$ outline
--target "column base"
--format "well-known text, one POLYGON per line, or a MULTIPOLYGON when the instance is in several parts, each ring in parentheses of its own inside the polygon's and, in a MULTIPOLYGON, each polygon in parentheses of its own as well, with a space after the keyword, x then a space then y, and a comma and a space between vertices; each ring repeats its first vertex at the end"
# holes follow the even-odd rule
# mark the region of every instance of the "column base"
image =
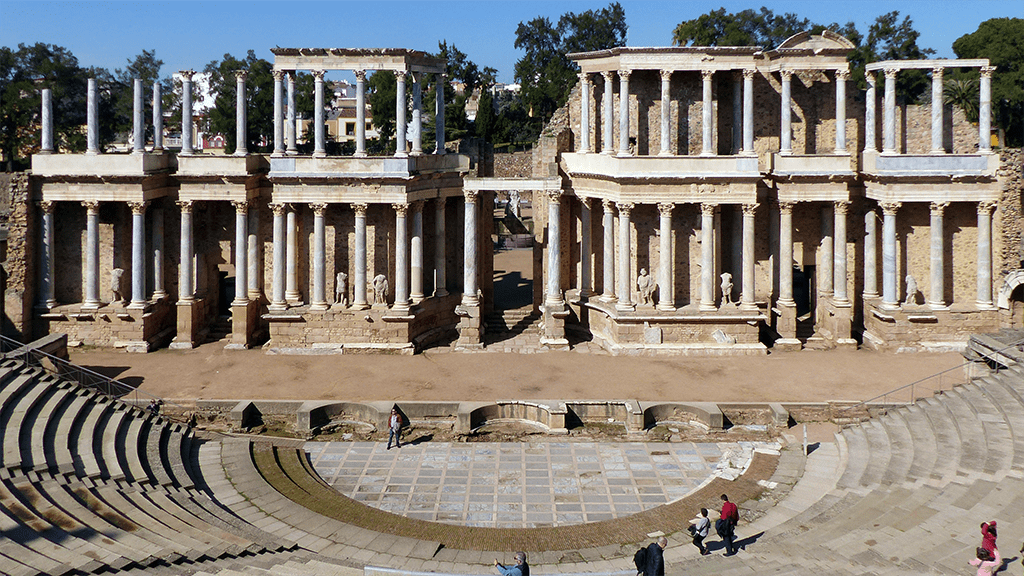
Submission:
POLYGON ((701 302, 698 307, 699 311, 706 312, 717 312, 718 310, 714 303, 709 303, 701 302))
POLYGON ((656 308, 660 311, 664 311, 673 312, 677 309, 675 306, 671 304, 663 304, 659 303, 656 308))
POLYGON ((747 303, 739 303, 739 310, 751 311, 755 311, 759 310, 758 306, 752 302, 747 303))
POLYGON ((95 311, 102 307, 103 303, 99 301, 87 301, 82 304, 81 310, 86 311, 95 311))
POLYGON ((398 151, 400 152, 396 152, 395 157, 398 158, 406 158, 410 155, 408 153, 403 151, 398 151))
POLYGON ((190 349, 194 348, 199 344, 200 320, 199 316, 202 309, 201 300, 181 300, 177 304, 176 336, 170 345, 170 349, 190 349))
POLYGON ((449 295, 448 291, 444 288, 440 288, 440 289, 435 290, 433 296, 437 298, 445 297, 449 295))
POLYGON ((947 310, 950 308, 944 303, 927 302, 927 306, 932 310, 947 310))
POLYGON ((620 151, 615 154, 618 157, 632 157, 632 154, 629 152, 627 152, 620 151))
POLYGON ((330 305, 326 302, 315 302, 310 305, 310 311, 326 311, 330 309, 330 305))
POLYGON ((254 337, 258 327, 259 307, 257 302, 245 301, 240 303, 236 302, 231 304, 232 330, 229 344, 224 348, 228 349, 239 350, 251 348, 254 343, 254 337))
POLYGON ((144 301, 133 301, 128 304, 127 308, 133 310, 145 310, 148 306, 148 302, 144 301))
POLYGON ((483 328, 481 311, 479 305, 471 305, 463 303, 456 307, 455 312, 459 317, 459 337, 456 343, 456 349, 479 349, 483 348, 482 340, 483 328))
POLYGON ((284 153, 288 156, 296 156, 298 155, 298 151, 296 150, 288 150, 284 153))
POLYGON ((313 158, 326 158, 327 156, 326 152, 315 152, 310 156, 313 158))
POLYGON ((612 295, 602 295, 598 298, 601 302, 612 303, 617 301, 617 297, 616 297, 612 295))
POLYGON ((615 309, 619 311, 633 311, 637 308, 631 303, 627 302, 620 302, 615 303, 615 309))
POLYGON ((802 349, 802 345, 801 341, 795 338, 779 338, 773 344, 773 349, 781 351, 798 351, 802 349))
POLYGON ((272 158, 278 158, 286 156, 285 152, 281 151, 274 151, 271 155, 272 158))
POLYGON ((367 157, 367 153, 365 151, 363 152, 356 152, 353 154, 353 158, 354 157, 360 158, 367 157))
MULTIPOLYGON (((980 310, 992 310, 997 309, 993 302, 989 301, 985 302, 981 301, 976 301, 976 307, 980 310)), ((47 305, 49 306, 49 302, 47 305)))
POLYGON ((289 305, 285 302, 272 302, 268 307, 268 311, 275 312, 279 312, 288 310, 289 305))

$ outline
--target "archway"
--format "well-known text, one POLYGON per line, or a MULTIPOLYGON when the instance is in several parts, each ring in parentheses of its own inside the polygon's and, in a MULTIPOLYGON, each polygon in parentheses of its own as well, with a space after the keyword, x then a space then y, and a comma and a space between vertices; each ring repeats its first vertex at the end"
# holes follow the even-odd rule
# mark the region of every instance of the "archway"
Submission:
POLYGON ((1003 327, 1007 328, 1024 330, 1024 270, 1019 269, 1013 271, 1008 274, 998 292, 997 301, 998 308, 1003 311, 1003 327))

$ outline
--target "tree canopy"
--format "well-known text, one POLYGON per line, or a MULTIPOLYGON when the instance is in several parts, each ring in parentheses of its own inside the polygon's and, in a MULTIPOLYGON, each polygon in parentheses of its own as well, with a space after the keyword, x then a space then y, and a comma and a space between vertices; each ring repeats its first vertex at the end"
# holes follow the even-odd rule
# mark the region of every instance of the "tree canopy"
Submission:
MULTIPOLYGON (((952 47, 958 58, 987 58, 996 69, 993 74, 991 101, 996 124, 1005 130, 1007 145, 1020 147, 1024 141, 1024 18, 996 18, 982 22, 975 32, 962 36, 953 43, 952 47)), ((971 76, 977 78, 977 72, 972 70, 971 76)))
POLYGON ((766 48, 774 48, 794 34, 809 29, 813 26, 809 20, 790 13, 778 15, 766 7, 761 7, 759 11, 749 9, 734 13, 727 13, 724 7, 704 14, 695 19, 682 22, 673 30, 673 45, 686 46, 690 45, 703 46, 760 46, 766 48))
POLYGON ((273 104, 274 83, 271 63, 264 59, 257 58, 253 50, 249 50, 245 58, 240 60, 227 53, 220 61, 211 61, 203 70, 210 75, 209 85, 214 98, 214 106, 210 111, 210 131, 225 135, 225 153, 230 154, 237 149, 237 95, 236 72, 242 70, 248 73, 246 80, 246 145, 249 152, 270 152, 273 146, 273 104))

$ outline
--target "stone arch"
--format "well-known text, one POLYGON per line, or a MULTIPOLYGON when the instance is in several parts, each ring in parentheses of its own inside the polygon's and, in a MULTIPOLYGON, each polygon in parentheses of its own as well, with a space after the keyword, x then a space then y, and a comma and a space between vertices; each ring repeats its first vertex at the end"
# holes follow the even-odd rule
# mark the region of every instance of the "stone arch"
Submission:
POLYGON ((1015 289, 1024 283, 1024 269, 1017 269, 1008 273, 999 290, 997 300, 997 305, 999 309, 1009 310, 1011 297, 1015 289))

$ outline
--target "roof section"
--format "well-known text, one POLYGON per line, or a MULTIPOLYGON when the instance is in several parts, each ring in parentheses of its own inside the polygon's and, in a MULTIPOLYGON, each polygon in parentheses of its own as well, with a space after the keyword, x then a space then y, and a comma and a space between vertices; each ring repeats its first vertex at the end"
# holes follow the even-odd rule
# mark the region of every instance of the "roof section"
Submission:
POLYGON ((295 70, 385 70, 432 73, 445 73, 446 60, 433 57, 425 52, 400 48, 278 48, 270 49, 275 56, 274 69, 286 71, 295 70))

